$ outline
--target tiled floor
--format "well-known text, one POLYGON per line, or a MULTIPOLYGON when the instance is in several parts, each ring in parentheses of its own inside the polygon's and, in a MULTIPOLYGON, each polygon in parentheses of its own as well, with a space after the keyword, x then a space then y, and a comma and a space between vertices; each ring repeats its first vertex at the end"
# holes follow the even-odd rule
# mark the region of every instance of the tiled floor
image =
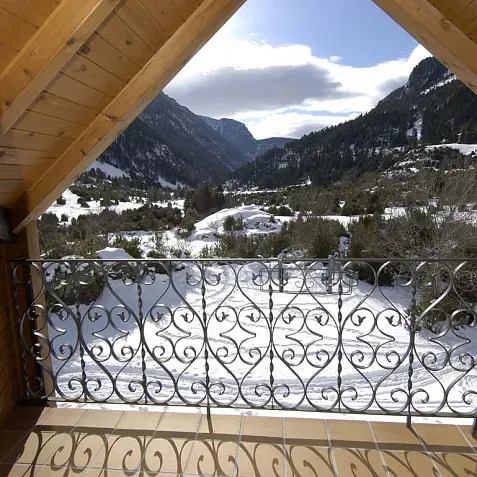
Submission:
POLYGON ((477 443, 470 436, 470 428, 453 425, 417 424, 410 430, 398 423, 334 420, 280 417, 259 417, 247 415, 227 415, 171 412, 106 411, 70 409, 40 409, 19 407, 0 431, 0 477, 15 476, 70 476, 104 477, 137 476, 187 477, 208 476, 265 477, 382 477, 477 477, 477 455, 473 445, 477 443))

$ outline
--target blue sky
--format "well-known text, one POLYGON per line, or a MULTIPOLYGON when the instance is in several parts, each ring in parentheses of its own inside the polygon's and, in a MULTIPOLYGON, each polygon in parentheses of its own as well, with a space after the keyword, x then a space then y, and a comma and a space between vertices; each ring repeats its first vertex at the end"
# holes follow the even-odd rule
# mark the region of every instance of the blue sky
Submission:
POLYGON ((229 117, 245 122, 256 138, 275 136, 297 137, 315 130, 347 120, 369 110, 388 93, 405 83, 414 66, 430 54, 370 0, 248 0, 237 13, 166 88, 166 92, 196 113, 218 118, 229 117))
POLYGON ((259 33, 273 44, 304 44, 310 46, 315 55, 327 57, 340 56, 346 64, 358 67, 371 66, 381 62, 406 56, 417 46, 417 42, 370 0, 248 0, 234 19, 236 33, 243 37, 253 33, 259 33))

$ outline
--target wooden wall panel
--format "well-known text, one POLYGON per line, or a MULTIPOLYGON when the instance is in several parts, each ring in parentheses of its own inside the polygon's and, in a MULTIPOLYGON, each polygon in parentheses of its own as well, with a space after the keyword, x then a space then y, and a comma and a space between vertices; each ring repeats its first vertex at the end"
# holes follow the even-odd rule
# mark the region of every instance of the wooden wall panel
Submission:
POLYGON ((0 44, 19 52, 38 29, 34 26, 0 6, 0 44))
POLYGON ((27 111, 15 124, 15 129, 44 134, 48 135, 73 139, 77 138, 81 133, 85 126, 66 120, 57 118, 33 111, 27 111))
POLYGON ((467 35, 469 35, 477 29, 477 1, 475 0, 467 7, 463 10, 457 15, 453 21, 457 28, 467 35))
POLYGON ((117 95, 124 87, 126 83, 86 58, 79 55, 75 55, 62 71, 66 75, 96 90, 113 97, 117 95))
POLYGON ((0 6, 36 27, 40 27, 57 6, 57 3, 52 0, 0 0, 0 6))
POLYGON ((5 246, 0 244, 0 423, 7 418, 9 414, 13 409, 18 399, 18 383, 16 378, 19 374, 15 355, 16 349, 13 334, 14 329, 10 307, 9 288, 7 281, 9 276, 7 267, 5 246))
POLYGON ((43 92, 30 107, 29 110, 41 113, 45 115, 51 116, 87 126, 98 114, 98 112, 84 106, 70 101, 47 92, 43 92))
POLYGON ((106 41, 127 58, 140 67, 142 67, 147 63, 155 52, 130 28, 116 15, 112 15, 102 26, 97 29, 97 34, 106 41))
MULTIPOLYGON (((150 14, 141 1, 137 0, 127 0, 116 8, 115 12, 151 49, 156 50, 165 43, 168 37, 164 31, 150 14)), ((170 0, 164 0, 160 2, 161 6, 168 3, 170 0)))
POLYGON ((5 135, 0 138, 0 147, 17 148, 35 151, 46 152, 57 157, 65 151, 71 144, 73 140, 65 138, 46 135, 37 133, 11 129, 5 135))
POLYGON ((60 73, 46 89, 46 91, 60 98, 65 99, 76 104, 89 108, 99 113, 101 111, 112 101, 113 97, 103 93, 88 86, 75 79, 60 73))
POLYGON ((452 21, 475 0, 430 0, 430 3, 434 5, 448 20, 452 21))

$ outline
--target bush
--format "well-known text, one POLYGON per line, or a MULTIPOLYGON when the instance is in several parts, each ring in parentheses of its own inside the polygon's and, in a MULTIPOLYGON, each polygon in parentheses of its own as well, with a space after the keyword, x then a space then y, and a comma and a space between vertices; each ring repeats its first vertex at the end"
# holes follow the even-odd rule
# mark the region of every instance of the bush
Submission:
POLYGON ((230 215, 225 218, 225 219, 223 223, 224 230, 228 232, 234 231, 238 231, 243 230, 244 226, 244 224, 243 217, 241 216, 236 219, 232 216, 230 215))
POLYGON ((142 252, 140 247, 141 243, 140 238, 134 237, 129 240, 124 237, 120 235, 114 239, 111 245, 112 247, 121 248, 133 258, 138 259, 142 258, 142 252))
POLYGON ((68 215, 64 214, 62 214, 61 217, 61 222, 68 222, 69 219, 68 215))
POLYGON ((317 258, 327 258, 339 249, 339 238, 347 233, 342 225, 338 221, 322 219, 319 219, 315 222, 313 235, 307 250, 308 257, 317 258))

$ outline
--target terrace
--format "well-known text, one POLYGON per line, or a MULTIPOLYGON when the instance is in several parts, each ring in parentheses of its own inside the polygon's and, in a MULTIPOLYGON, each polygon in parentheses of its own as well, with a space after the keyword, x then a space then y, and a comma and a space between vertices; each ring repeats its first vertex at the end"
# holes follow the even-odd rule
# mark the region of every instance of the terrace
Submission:
POLYGON ((229 476, 306 475, 474 475, 477 470, 473 433, 477 391, 474 313, 468 301, 477 272, 477 261, 440 260, 218 260, 108 260, 12 261, 11 266, 24 394, 23 403, 31 407, 17 408, 3 430, 2 464, 17 475, 34 475, 49 471, 67 475, 84 472, 88 475, 223 475, 229 476), (33 408, 33 403, 58 407, 33 408))

